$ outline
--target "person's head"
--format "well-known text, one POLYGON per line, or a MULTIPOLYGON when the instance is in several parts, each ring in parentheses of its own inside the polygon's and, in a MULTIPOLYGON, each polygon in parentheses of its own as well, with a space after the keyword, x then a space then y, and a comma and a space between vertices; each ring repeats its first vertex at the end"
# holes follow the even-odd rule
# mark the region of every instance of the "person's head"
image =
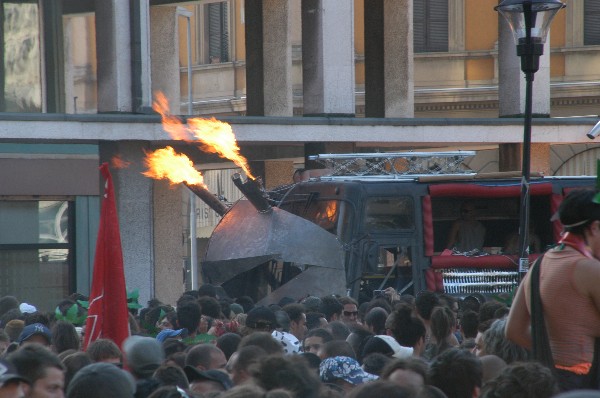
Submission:
POLYGON ((321 303, 319 308, 319 312, 324 314, 327 321, 329 322, 337 320, 340 318, 344 307, 343 306, 336 297, 332 296, 325 296, 321 298, 321 303))
POLYGON ((373 374, 379 376, 384 368, 392 359, 389 355, 383 354, 378 352, 374 352, 364 356, 361 362, 360 362, 364 370, 368 373, 373 374))
POLYGON ((322 328, 316 328, 318 329, 313 329, 308 332, 303 342, 303 351, 312 353, 317 354, 323 344, 333 340, 333 337, 330 332, 322 328))
POLYGON ((454 330, 455 322, 454 313, 447 306, 438 306, 432 311, 430 320, 431 322, 431 333, 439 347, 446 345, 448 337, 451 335, 454 330))
POLYGON ((106 363, 93 363, 83 368, 77 372, 71 381, 67 389, 67 398, 104 398, 108 397, 115 398, 132 398, 136 390, 135 382, 131 376, 125 371, 113 365, 106 363))
POLYGON ((297 397, 317 398, 320 388, 320 384, 316 375, 308 366, 305 360, 298 356, 270 356, 262 359, 256 367, 251 369, 252 375, 258 386, 268 391, 280 388, 284 388, 297 397))
POLYGON ((137 379, 146 379, 151 377, 154 372, 162 363, 164 359, 164 353, 161 344, 154 338, 138 336, 131 336, 124 341, 123 346, 124 358, 128 368, 132 374, 137 379))
POLYGON ((222 318, 221 306, 217 299, 213 297, 206 296, 202 296, 196 301, 200 304, 202 316, 207 316, 213 319, 218 319, 222 318))
POLYGON ((436 293, 429 291, 425 290, 418 293, 415 300, 415 305, 418 316, 426 322, 430 320, 431 314, 434 308, 440 305, 439 299, 436 293))
POLYGON ((225 356, 228 360, 235 351, 236 351, 241 340, 241 336, 236 333, 225 333, 218 337, 216 341, 216 346, 223 352, 225 356))
POLYGON ((463 311, 470 310, 474 311, 474 312, 478 313, 482 304, 486 301, 485 296, 478 294, 470 294, 463 299, 460 306, 463 311))
POLYGON ((301 304, 289 304, 283 307, 283 309, 288 315, 290 320, 289 332, 295 336, 298 340, 302 340, 305 335, 307 330, 306 321, 306 315, 304 306, 301 304))
POLYGON ((319 373, 321 380, 326 383, 331 383, 341 387, 344 391, 348 392, 354 387, 370 381, 376 380, 377 376, 365 372, 356 359, 344 356, 337 356, 324 359, 321 363, 319 373))
POLYGON ((497 356, 495 355, 484 355, 479 357, 482 364, 482 384, 485 385, 488 381, 493 379, 499 375, 507 366, 506 362, 497 356))
POLYGON ((389 381, 381 380, 377 380, 363 385, 361 385, 352 390, 347 396, 349 398, 370 398, 375 397, 398 398, 411 398, 416 396, 415 392, 405 387, 399 386, 389 381))
POLYGON ((325 328, 330 331, 334 339, 341 340, 346 340, 351 331, 348 325, 341 321, 330 321, 325 328))
POLYGON ((250 368, 257 363, 263 358, 267 356, 267 352, 258 346, 247 346, 239 349, 230 359, 227 366, 233 382, 235 385, 239 385, 245 382, 251 378, 250 368))
POLYGON ((198 289, 198 296, 201 297, 205 296, 213 298, 217 298, 217 294, 215 285, 209 284, 202 284, 198 289))
POLYGON ((420 355, 424 346, 424 342, 426 333, 426 329, 421 319, 413 315, 411 307, 405 304, 399 304, 396 307, 388 317, 385 325, 387 334, 393 336, 399 344, 405 347, 413 347, 416 355, 420 355))
POLYGON ((64 368, 58 356, 42 345, 36 343, 32 343, 21 346, 17 351, 12 353, 8 356, 7 360, 13 364, 19 374, 27 379, 31 382, 31 387, 27 398, 62 398, 64 395, 64 368))
POLYGON ((34 323, 24 327, 19 337, 18 341, 20 346, 35 343, 43 345, 49 347, 52 343, 52 337, 51 332, 46 325, 39 323, 34 323))
POLYGON ((79 350, 80 346, 80 339, 74 325, 69 322, 60 320, 55 322, 51 332, 52 338, 52 345, 56 353, 60 353, 69 349, 79 350))
POLYGON ((187 365, 184 370, 190 384, 190 389, 192 392, 201 394, 213 392, 220 392, 228 390, 233 387, 233 383, 227 373, 217 369, 201 370, 187 365))
POLYGON ((23 320, 18 319, 14 319, 6 323, 4 327, 4 332, 8 335, 10 342, 18 342, 19 337, 21 334, 25 326, 23 320))
MULTIPOLYGON (((79 351, 75 351, 70 354, 63 357, 62 362, 65 368, 65 386, 68 386, 70 382, 74 376, 79 370, 88 365, 94 363, 86 352, 79 351)), ((69 351, 63 351, 62 355, 69 351)))
POLYGON ((461 203, 460 211, 460 215, 462 219, 467 220, 474 220, 476 217, 476 207, 475 203, 468 201, 461 203))
POLYGON ((375 307, 370 310, 367 313, 364 320, 367 327, 372 333, 377 334, 385 334, 385 323, 388 316, 388 312, 384 309, 380 307, 375 307))
POLYGON ((357 358, 362 364, 363 349, 368 341, 374 334, 365 328, 363 327, 355 327, 345 340, 350 344, 350 345, 357 356, 357 358))
POLYGON ((409 347, 402 347, 392 336, 386 335, 376 335, 368 339, 363 348, 361 357, 363 358, 373 353, 378 353, 383 354, 391 358, 396 358, 400 359, 409 357, 413 355, 413 348, 409 347))
POLYGON ((321 328, 325 327, 328 323, 326 319, 325 320, 325 315, 319 312, 309 312, 307 313, 306 314, 306 322, 307 330, 313 330, 311 329, 321 328))
POLYGON ((191 335, 195 335, 200 324, 201 314, 201 309, 199 304, 194 300, 186 300, 178 305, 176 310, 178 327, 187 329, 191 335))
POLYGON ((356 359, 357 358, 356 354, 353 349, 349 343, 343 340, 333 340, 323 344, 317 354, 322 360, 331 357, 341 356, 348 357, 356 359))
POLYGON ((259 347, 266 351, 270 355, 283 355, 284 351, 282 345, 267 332, 256 332, 249 335, 243 337, 238 346, 238 350, 244 347, 253 345, 259 347))
POLYGON ((28 391, 30 382, 24 377, 20 375, 12 363, 3 359, 0 359, 0 397, 13 398, 21 398, 25 396, 26 391, 28 391))
POLYGON ((551 370, 544 366, 536 362, 518 362, 507 367, 495 378, 487 382, 483 388, 480 397, 485 398, 542 398, 554 396, 559 391, 556 380, 551 370))
POLYGON ((253 308, 254 308, 255 304, 254 300, 251 297, 247 296, 242 296, 236 299, 236 303, 240 304, 243 307, 243 311, 246 315, 253 308))
POLYGON ((471 353, 467 351, 455 348, 450 348, 442 353, 433 360, 430 366, 428 375, 429 383, 441 389, 447 396, 457 398, 470 398, 477 395, 482 385, 482 366, 480 360, 471 353))
POLYGON ((310 312, 319 312, 320 305, 322 300, 318 297, 314 296, 308 296, 303 299, 302 298, 301 304, 303 304, 305 308, 307 313, 310 312))
POLYGON ((471 310, 467 310, 462 313, 460 324, 461 326, 461 331, 464 339, 473 338, 473 339, 477 336, 478 318, 478 314, 471 310))
POLYGON ((18 299, 17 298, 13 296, 8 295, 6 296, 0 297, 0 317, 2 316, 10 310, 13 309, 18 309, 20 304, 18 299))
POLYGON ((506 307, 506 305, 495 300, 487 301, 481 305, 479 313, 479 322, 482 323, 491 319, 496 319, 495 316, 496 312, 501 309, 506 307))
POLYGON ((498 356, 508 364, 520 361, 526 361, 530 359, 530 353, 525 349, 508 340, 505 335, 506 319, 499 319, 494 321, 488 330, 483 333, 482 340, 485 354, 494 355, 498 356))
POLYGON ((381 373, 381 378, 392 382, 397 385, 409 388, 417 392, 421 390, 425 384, 427 377, 428 366, 422 359, 415 357, 408 357, 410 358, 394 359, 388 363, 381 373))
POLYGON ((183 389, 189 389, 189 383, 187 377, 182 368, 178 366, 168 364, 164 364, 157 368, 153 375, 154 378, 160 381, 161 385, 166 386, 177 386, 183 389))
POLYGON ((266 332, 270 333, 276 328, 277 324, 276 316, 272 310, 267 307, 259 306, 252 309, 247 313, 246 322, 246 328, 249 333, 260 332, 266 332))
POLYGON ((116 364, 122 364, 123 358, 122 352, 116 344, 112 340, 108 339, 97 339, 88 345, 86 352, 90 357, 93 362, 104 362, 116 364))
POLYGON ((341 303, 343 307, 341 316, 340 320, 346 323, 356 323, 358 319, 358 304, 355 300, 350 297, 345 296, 338 299, 340 303, 341 303))
POLYGON ((219 348, 214 345, 209 343, 199 344, 194 346, 188 351, 185 362, 186 366, 190 366, 200 370, 219 369, 221 370, 225 368, 227 361, 223 352, 219 348))
POLYGON ((276 329, 280 331, 289 332, 290 324, 290 318, 287 312, 286 312, 281 309, 272 309, 275 315, 277 325, 276 329))
POLYGON ((598 191, 585 189, 571 191, 561 203, 558 210, 559 219, 562 224, 565 231, 582 237, 590 233, 594 224, 599 224, 595 222, 600 220, 600 204, 596 203, 595 198, 598 191))

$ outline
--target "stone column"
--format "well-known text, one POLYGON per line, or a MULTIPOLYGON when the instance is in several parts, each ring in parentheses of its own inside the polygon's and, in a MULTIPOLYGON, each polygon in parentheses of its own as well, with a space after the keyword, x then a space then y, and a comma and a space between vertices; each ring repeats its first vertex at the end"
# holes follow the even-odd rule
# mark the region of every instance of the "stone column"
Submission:
POLYGON ((128 290, 139 289, 140 295, 139 302, 143 305, 154 296, 154 283, 153 210, 153 180, 142 175, 144 170, 143 161, 145 147, 140 142, 108 142, 100 144, 100 158, 102 162, 108 162, 117 154, 124 160, 130 162, 128 167, 120 169, 111 169, 115 191, 120 228, 126 284, 128 290))
POLYGON ((365 112, 367 117, 414 117, 414 59, 412 19, 413 0, 365 0, 365 112))
POLYGON ((262 0, 263 34, 264 102, 264 116, 293 116, 292 73, 290 11, 290 0, 262 0))
POLYGON ((354 13, 353 2, 340 2, 336 0, 302 0, 302 47, 303 89, 304 115, 323 115, 332 114, 353 116, 355 112, 354 28, 354 13))
POLYGON ((180 83, 179 60, 179 40, 178 25, 179 19, 176 13, 176 7, 170 6, 156 6, 150 8, 151 57, 152 61, 151 70, 152 91, 161 91, 169 101, 170 109, 173 114, 181 114, 180 103, 180 83))
POLYGON ((183 275, 184 275, 183 258, 186 252, 186 245, 190 245, 188 239, 182 239, 184 229, 189 227, 189 219, 185 219, 185 210, 190 209, 183 209, 183 195, 189 195, 189 191, 181 185, 171 186, 167 181, 153 181, 153 230, 154 256, 154 279, 155 283, 154 296, 165 303, 174 304, 184 290, 183 275), (184 219, 187 224, 184 226, 184 219))
POLYGON ((98 112, 132 112, 132 97, 131 54, 130 5, 128 0, 95 0, 96 43, 97 59, 101 61, 97 63, 98 107, 98 112))

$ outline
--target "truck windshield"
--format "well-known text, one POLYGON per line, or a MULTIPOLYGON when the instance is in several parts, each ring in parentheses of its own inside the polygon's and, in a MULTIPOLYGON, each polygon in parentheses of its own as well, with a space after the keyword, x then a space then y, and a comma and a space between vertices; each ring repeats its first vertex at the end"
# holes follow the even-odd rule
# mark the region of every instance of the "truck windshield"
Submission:
POLYGON ((365 229, 370 232, 373 231, 385 231, 403 229, 414 229, 414 205, 412 197, 405 196, 399 197, 372 197, 367 200, 365 215, 365 229))

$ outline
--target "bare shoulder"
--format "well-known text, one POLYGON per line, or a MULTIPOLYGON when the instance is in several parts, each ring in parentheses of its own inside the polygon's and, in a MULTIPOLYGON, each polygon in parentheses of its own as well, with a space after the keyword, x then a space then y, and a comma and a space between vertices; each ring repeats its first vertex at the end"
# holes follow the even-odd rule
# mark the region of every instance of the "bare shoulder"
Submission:
POLYGON ((598 287, 600 283, 600 260, 586 258, 578 261, 574 271, 574 282, 577 288, 583 293, 600 296, 600 293, 598 287))

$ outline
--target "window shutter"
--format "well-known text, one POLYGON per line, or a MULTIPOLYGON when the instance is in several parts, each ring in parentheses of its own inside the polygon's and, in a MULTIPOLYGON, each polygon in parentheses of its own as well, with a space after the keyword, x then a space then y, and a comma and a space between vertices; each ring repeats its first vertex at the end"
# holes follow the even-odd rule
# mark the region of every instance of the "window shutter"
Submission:
POLYGON ((600 25, 599 21, 600 15, 600 0, 584 0, 584 45, 600 45, 600 25))
POLYGON ((220 63, 221 52, 221 31, 222 27, 221 20, 221 3, 207 3, 208 39, 208 48, 209 62, 213 64, 217 58, 220 63))
POLYGON ((444 52, 448 51, 448 0, 414 0, 413 7, 413 21, 414 53, 429 52, 444 52))
POLYGON ((429 0, 429 2, 427 21, 428 51, 433 52, 448 52, 448 0, 429 0))
POLYGON ((417 53, 426 52, 426 18, 426 0, 414 0, 413 7, 413 24, 414 52, 417 53))

